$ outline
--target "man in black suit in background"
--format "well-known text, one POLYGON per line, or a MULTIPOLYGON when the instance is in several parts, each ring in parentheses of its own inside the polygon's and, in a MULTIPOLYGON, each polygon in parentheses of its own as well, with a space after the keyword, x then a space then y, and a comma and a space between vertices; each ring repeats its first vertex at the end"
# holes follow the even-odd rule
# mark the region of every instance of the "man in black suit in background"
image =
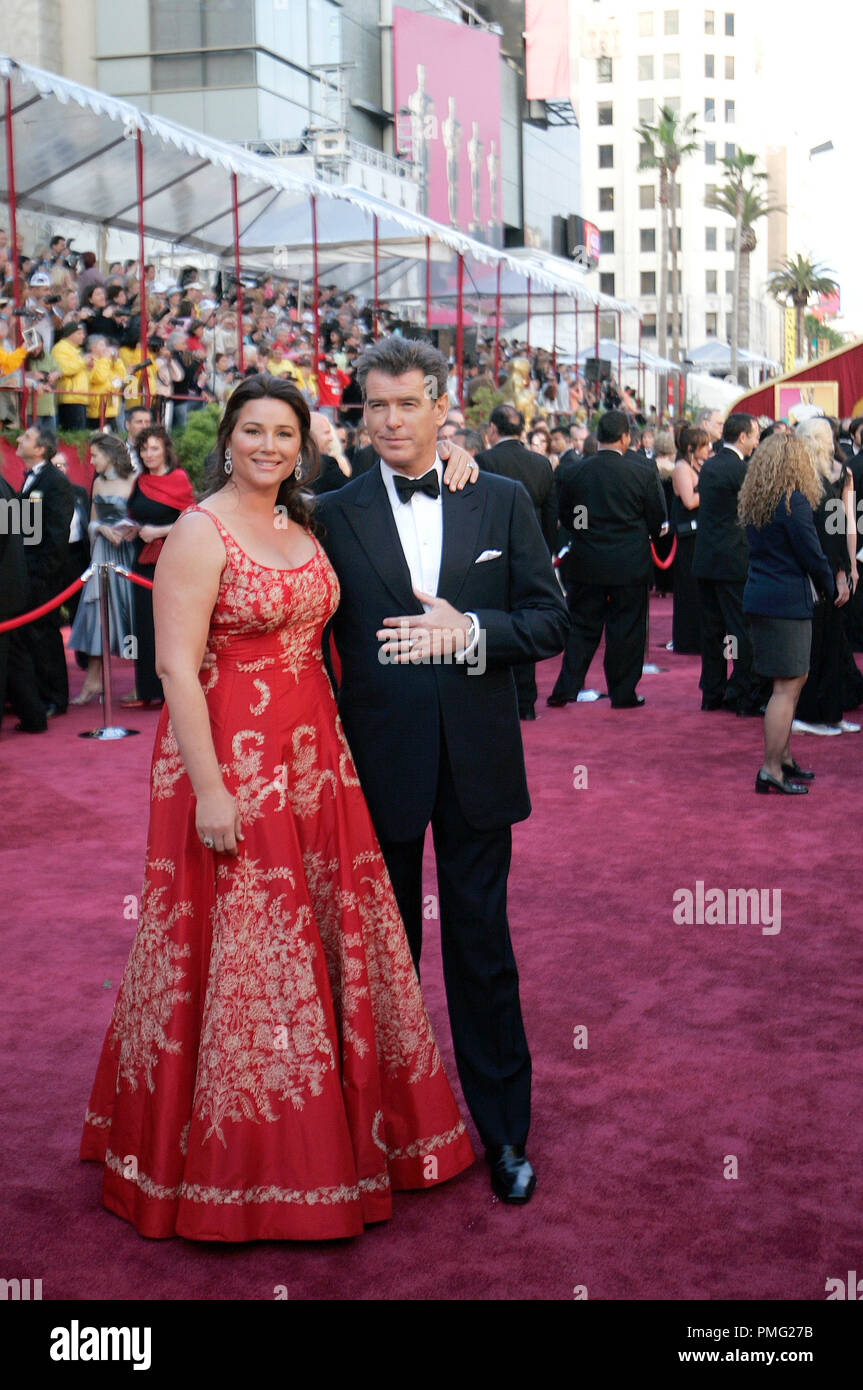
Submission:
MULTIPOLYGON (((527 449, 521 441, 525 418, 513 405, 499 404, 492 410, 487 433, 489 447, 476 455, 476 461, 482 470, 521 482, 530 496, 540 528, 550 553, 554 551, 557 529, 557 509, 553 470, 547 456, 527 449)), ((534 721, 537 692, 534 663, 520 663, 514 669, 520 719, 534 721)))
POLYGON ((341 664, 338 706, 417 966, 422 944, 422 859, 426 828, 432 825, 437 869, 444 976, 456 1058, 464 1095, 485 1147, 494 1189, 505 1202, 527 1202, 537 1181, 525 1153, 530 1113, 531 1063, 521 1015, 517 972, 505 909, 512 825, 530 814, 512 665, 553 655, 563 647, 568 617, 526 489, 507 479, 480 472, 476 482, 455 493, 442 484, 435 432, 447 413, 447 359, 427 342, 389 337, 368 348, 360 360, 365 422, 381 463, 317 503, 321 538, 340 583, 341 599, 332 627, 341 664))
POLYGON ((600 451, 588 459, 568 457, 558 468, 560 521, 574 536, 566 561, 567 596, 572 624, 562 667, 548 704, 559 707, 577 699, 605 628, 604 669, 612 708, 640 707, 645 701, 635 690, 642 673, 647 627, 648 590, 652 572, 650 541, 658 539, 667 525, 665 502, 655 465, 629 450, 630 426, 625 412, 613 410, 600 417, 597 433, 600 451))
POLYGON ((759 442, 759 422, 749 414, 737 412, 730 414, 724 424, 722 447, 703 464, 699 478, 698 524, 692 569, 697 581, 702 640, 701 705, 702 710, 727 709, 742 716, 759 715, 763 697, 763 682, 753 673, 751 641, 743 610, 743 592, 748 572, 749 552, 745 531, 737 519, 738 495, 747 470, 747 462, 759 442), (728 679, 728 659, 733 659, 733 675, 728 679))
MULTIPOLYGON (((0 622, 19 616, 31 609, 25 547, 35 536, 35 509, 24 505, 10 484, 0 475, 0 622)), ((32 656, 32 638, 26 625, 0 634, 0 724, 2 720, 7 696, 20 721, 18 731, 35 733, 44 732, 48 726, 43 705, 40 699, 32 656)))
MULTIPOLYGON (((25 545, 31 607, 37 607, 54 597, 70 583, 69 539, 74 507, 74 493, 68 479, 51 461, 57 450, 57 440, 53 431, 37 423, 24 431, 17 441, 16 451, 28 469, 20 496, 38 519, 39 542, 25 545)), ((68 677, 59 608, 55 608, 29 625, 32 652, 39 692, 47 717, 65 713, 68 705, 68 677)))

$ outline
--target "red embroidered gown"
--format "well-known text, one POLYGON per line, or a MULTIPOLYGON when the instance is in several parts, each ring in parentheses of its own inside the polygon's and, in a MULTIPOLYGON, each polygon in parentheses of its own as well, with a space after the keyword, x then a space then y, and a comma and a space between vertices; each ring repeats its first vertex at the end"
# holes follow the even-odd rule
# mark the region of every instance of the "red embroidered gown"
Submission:
POLYGON ((320 635, 339 598, 337 579, 320 545, 309 563, 292 570, 266 568, 249 557, 210 512, 228 555, 209 629, 217 664, 203 679, 219 767, 239 805, 244 836, 237 859, 205 850, 195 830, 195 798, 164 706, 154 745, 148 846, 139 925, 100 1059, 85 1122, 80 1156, 104 1162, 103 1201, 147 1236, 231 1241, 346 1237, 391 1215, 391 1190, 429 1187, 467 1168, 474 1156, 437 1050, 393 894, 323 666, 320 635))

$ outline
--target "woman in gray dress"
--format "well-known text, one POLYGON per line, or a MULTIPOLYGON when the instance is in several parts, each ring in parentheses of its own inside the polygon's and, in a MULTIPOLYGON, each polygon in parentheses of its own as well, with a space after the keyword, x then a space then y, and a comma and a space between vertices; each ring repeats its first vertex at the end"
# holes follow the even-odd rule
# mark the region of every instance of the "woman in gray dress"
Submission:
MULTIPOLYGON (((96 475, 93 485, 91 519, 89 526, 93 572, 83 589, 70 637, 72 649, 90 656, 82 690, 71 704, 86 704, 102 691, 102 643, 100 621, 98 564, 108 561, 130 569, 134 559, 133 541, 137 528, 127 519, 127 504, 134 482, 134 469, 125 444, 113 435, 98 433, 91 438, 91 459, 96 475)), ((129 582, 112 569, 108 571, 111 652, 134 660, 132 606, 129 582)))

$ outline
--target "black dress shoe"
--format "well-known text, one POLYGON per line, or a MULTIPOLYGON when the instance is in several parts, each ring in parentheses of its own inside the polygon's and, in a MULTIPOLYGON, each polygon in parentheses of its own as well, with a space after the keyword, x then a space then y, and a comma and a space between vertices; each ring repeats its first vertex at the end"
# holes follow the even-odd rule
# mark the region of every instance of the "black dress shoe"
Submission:
POLYGON ((636 695, 632 700, 619 703, 612 702, 611 707, 615 709, 633 708, 643 706, 646 698, 640 695, 636 695))
POLYGON ((523 721, 531 721, 536 720, 537 716, 534 708, 532 707, 529 709, 519 712, 519 718, 523 721))
POLYGON ((756 779, 755 789, 758 794, 769 794, 772 789, 780 793, 793 795, 808 794, 808 786, 791 781, 784 776, 781 781, 759 769, 756 779))
POLYGON ((794 781, 810 781, 814 780, 816 774, 811 770, 805 770, 801 768, 793 758, 788 762, 782 763, 782 770, 785 777, 794 781))
POLYGON ((17 722, 14 727, 15 731, 33 734, 44 732, 47 730, 47 725, 36 727, 26 725, 22 722, 17 722))
POLYGON ((571 701, 563 695, 552 693, 547 699, 546 703, 550 707, 562 707, 571 701))
POLYGON ((536 1177, 522 1145, 503 1145, 490 1147, 486 1151, 486 1158, 491 1170, 491 1184, 495 1193, 502 1201, 514 1204, 523 1204, 530 1200, 536 1186, 536 1177))

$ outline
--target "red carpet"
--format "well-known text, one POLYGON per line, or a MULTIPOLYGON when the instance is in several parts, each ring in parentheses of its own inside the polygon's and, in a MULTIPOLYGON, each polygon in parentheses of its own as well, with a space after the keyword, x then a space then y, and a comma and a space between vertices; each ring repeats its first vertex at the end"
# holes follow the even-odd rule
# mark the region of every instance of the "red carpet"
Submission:
MULTIPOLYGON (((507 1208, 492 1198, 483 1164, 438 1191, 396 1196, 393 1222, 337 1245, 272 1244, 229 1247, 146 1241, 101 1207, 99 1167, 77 1160, 81 1123, 99 1050, 135 926, 123 909, 141 890, 153 714, 126 715, 142 735, 117 743, 88 743, 75 734, 100 722, 96 706, 72 710, 39 738, 15 734, 7 716, 0 741, 4 954, 2 1277, 42 1278, 44 1299, 269 1299, 284 1284, 291 1299, 570 1299, 581 1284, 591 1299, 824 1299, 826 1280, 860 1267, 863 937, 855 888, 860 843, 855 790, 863 761, 863 735, 796 740, 795 753, 819 775, 809 798, 755 797, 752 784, 760 762, 761 722, 698 711, 697 660, 666 654, 671 601, 654 600, 652 654, 669 672, 643 678, 644 709, 612 712, 606 701, 549 711, 544 703, 559 663, 540 670, 540 719, 524 729, 535 814, 516 830, 510 913, 534 1064, 534 1115, 530 1152, 539 1176, 538 1194, 525 1210, 507 1208), (781 931, 765 935, 759 925, 676 925, 674 890, 709 888, 781 890, 781 931), (586 768, 587 787, 573 788, 575 767, 586 768), (574 1048, 575 1030, 584 1026, 588 1047, 574 1048)), ((455 1082, 434 932, 430 929, 422 979, 445 1061, 455 1082)), ((115 662, 120 694, 132 685, 128 669, 115 662)))

